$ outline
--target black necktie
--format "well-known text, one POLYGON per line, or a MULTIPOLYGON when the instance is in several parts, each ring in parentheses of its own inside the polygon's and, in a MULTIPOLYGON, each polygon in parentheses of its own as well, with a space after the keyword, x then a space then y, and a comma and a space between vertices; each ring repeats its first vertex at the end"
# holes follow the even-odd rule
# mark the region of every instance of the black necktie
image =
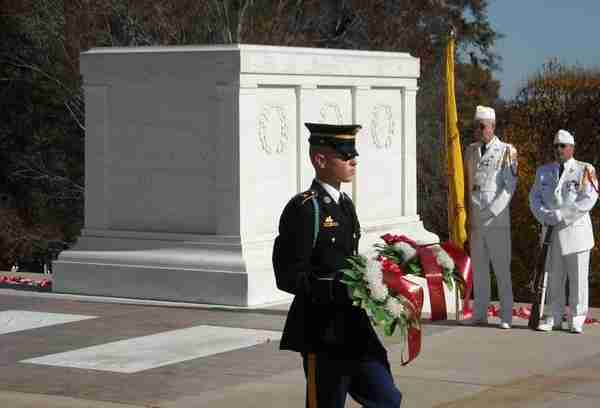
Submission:
POLYGON ((560 179, 562 174, 564 170, 564 163, 561 163, 559 168, 559 172, 558 177, 560 179))
POLYGON ((341 193, 339 199, 339 204, 343 212, 347 215, 352 215, 352 204, 350 198, 348 197, 343 193, 341 193))
POLYGON ((352 248, 353 254, 358 254, 358 241, 360 237, 360 228, 357 217, 355 216, 354 207, 352 201, 345 193, 341 193, 339 200, 339 204, 343 213, 348 217, 352 219, 353 226, 352 241, 353 241, 352 248))
POLYGON ((483 157, 487 149, 487 148, 486 144, 482 143, 481 148, 481 156, 483 157))

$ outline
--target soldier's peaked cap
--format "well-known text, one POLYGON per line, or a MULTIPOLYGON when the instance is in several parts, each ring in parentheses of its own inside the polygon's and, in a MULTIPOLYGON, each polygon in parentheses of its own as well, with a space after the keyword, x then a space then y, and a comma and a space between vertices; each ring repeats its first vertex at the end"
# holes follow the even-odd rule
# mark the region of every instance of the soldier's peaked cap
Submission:
POLYGON ((317 123, 304 123, 310 132, 309 142, 311 146, 328 146, 334 149, 346 157, 354 157, 358 155, 355 145, 356 136, 361 127, 362 126, 354 124, 346 125, 337 125, 317 123))

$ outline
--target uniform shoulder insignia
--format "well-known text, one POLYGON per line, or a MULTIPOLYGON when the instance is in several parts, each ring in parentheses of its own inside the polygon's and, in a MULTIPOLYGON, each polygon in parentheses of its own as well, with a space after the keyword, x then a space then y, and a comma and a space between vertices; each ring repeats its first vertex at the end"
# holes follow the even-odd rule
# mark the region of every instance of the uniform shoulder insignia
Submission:
POLYGON ((304 204, 312 198, 318 196, 317 192, 313 190, 308 190, 304 192, 303 192, 298 195, 299 198, 300 196, 301 204, 304 204))

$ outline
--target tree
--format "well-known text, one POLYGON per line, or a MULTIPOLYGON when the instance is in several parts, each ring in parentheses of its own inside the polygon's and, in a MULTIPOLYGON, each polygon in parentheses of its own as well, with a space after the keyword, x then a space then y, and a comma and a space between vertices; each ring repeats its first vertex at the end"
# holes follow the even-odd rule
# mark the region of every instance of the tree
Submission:
POLYGON ((379 0, 374 2, 364 2, 363 12, 368 16, 369 49, 409 52, 420 59, 421 69, 420 89, 417 98, 417 116, 418 182, 419 211, 427 228, 439 234, 444 239, 447 235, 447 171, 444 156, 443 119, 444 84, 443 69, 445 48, 451 27, 456 28, 457 38, 456 96, 458 107, 459 125, 464 146, 472 141, 472 119, 476 104, 494 105, 498 99, 499 83, 491 76, 499 63, 499 57, 492 51, 494 43, 500 36, 490 25, 486 12, 489 2, 476 0, 430 1, 406 0, 397 1, 379 0))

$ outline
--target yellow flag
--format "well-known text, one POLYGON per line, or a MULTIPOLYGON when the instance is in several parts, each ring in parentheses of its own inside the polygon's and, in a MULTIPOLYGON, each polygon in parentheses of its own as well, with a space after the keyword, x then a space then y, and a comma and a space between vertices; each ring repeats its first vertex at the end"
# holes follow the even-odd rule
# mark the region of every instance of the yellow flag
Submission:
POLYGON ((455 95, 454 74, 454 38, 451 36, 446 48, 446 86, 447 84, 445 107, 446 111, 445 118, 445 139, 447 155, 448 183, 449 188, 448 201, 449 205, 448 210, 448 223, 450 240, 463 249, 464 244, 467 239, 466 224, 466 216, 464 190, 464 175, 460 136, 458 128, 458 121, 455 95))

